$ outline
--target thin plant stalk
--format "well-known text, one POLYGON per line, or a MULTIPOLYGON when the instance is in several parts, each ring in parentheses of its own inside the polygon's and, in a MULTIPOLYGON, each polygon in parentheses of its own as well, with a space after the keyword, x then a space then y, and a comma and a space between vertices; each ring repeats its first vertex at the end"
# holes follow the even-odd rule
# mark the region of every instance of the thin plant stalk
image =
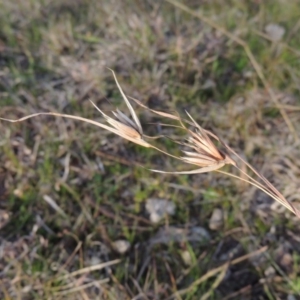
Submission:
MULTIPOLYGON (((289 210, 294 213, 296 212, 288 205, 275 195, 268 190, 263 186, 262 185, 243 178, 228 172, 220 170, 216 170, 216 172, 232 177, 240 180, 247 183, 251 184, 251 185, 256 187, 272 198, 280 203, 289 210)), ((253 179, 252 177, 251 179, 253 179)))

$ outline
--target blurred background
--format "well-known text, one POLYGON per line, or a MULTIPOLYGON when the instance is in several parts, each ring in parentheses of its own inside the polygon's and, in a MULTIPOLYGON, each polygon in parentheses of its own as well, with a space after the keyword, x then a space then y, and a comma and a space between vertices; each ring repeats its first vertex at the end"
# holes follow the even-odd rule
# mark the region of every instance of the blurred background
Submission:
MULTIPOLYGON (((0 299, 300 299, 299 261, 300 255, 299 220, 269 197, 249 185, 215 172, 196 175, 153 174, 145 168, 155 168, 169 171, 193 169, 154 150, 139 147, 97 127, 78 121, 55 117, 42 116, 15 124, 0 121, 0 299)), ((296 0, 251 0, 211 1, 100 0, 20 0, 16 1, 0 0, 0 117, 16 119, 32 113, 50 111, 80 116, 103 122, 103 117, 91 106, 90 99, 106 112, 119 108, 128 113, 109 68, 114 70, 125 93, 140 100, 151 108, 171 112, 175 110, 184 116, 186 109, 200 125, 218 135, 264 175, 297 207, 300 197, 299 179, 300 167, 299 135, 300 41, 300 2, 296 0)), ((133 104, 148 135, 166 135, 172 138, 184 138, 177 129, 160 125, 168 122, 133 104)), ((154 140, 154 144, 177 156, 181 150, 168 139, 154 140)))

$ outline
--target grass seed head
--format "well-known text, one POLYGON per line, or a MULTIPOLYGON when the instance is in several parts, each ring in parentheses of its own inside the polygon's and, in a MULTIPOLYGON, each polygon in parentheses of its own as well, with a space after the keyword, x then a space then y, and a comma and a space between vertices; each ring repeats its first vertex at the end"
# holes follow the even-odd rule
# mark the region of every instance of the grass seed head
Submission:
POLYGON ((115 74, 110 68, 112 72, 117 85, 122 96, 129 110, 133 120, 126 116, 124 113, 117 109, 113 114, 116 116, 117 120, 110 117, 103 112, 91 101, 94 107, 102 114, 105 119, 111 126, 106 125, 89 119, 71 115, 50 112, 48 113, 40 113, 32 114, 16 120, 12 120, 3 118, 0 118, 0 120, 11 122, 20 122, 28 119, 34 117, 41 115, 50 115, 68 118, 78 120, 95 125, 102 128, 114 133, 127 140, 137 144, 144 147, 153 147, 143 139, 143 131, 139 120, 134 110, 119 84, 115 74))
POLYGON ((233 159, 219 150, 212 141, 203 129, 197 124, 196 132, 190 131, 192 130, 187 129, 189 136, 185 145, 192 149, 194 151, 182 151, 186 155, 180 158, 185 162, 199 166, 204 167, 214 165, 229 164, 236 165, 233 159))

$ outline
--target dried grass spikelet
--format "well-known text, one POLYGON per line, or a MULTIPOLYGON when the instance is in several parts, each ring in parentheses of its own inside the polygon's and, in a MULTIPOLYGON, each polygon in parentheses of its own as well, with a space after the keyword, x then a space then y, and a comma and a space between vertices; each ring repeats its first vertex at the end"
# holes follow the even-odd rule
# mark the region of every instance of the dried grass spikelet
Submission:
POLYGON ((187 142, 181 144, 191 149, 191 151, 183 151, 184 156, 180 157, 179 159, 187 163, 195 165, 201 167, 201 168, 189 171, 169 172, 162 171, 158 170, 151 170, 160 173, 185 174, 196 174, 214 171, 219 169, 228 164, 232 165, 236 165, 235 161, 227 154, 218 149, 212 141, 205 130, 200 127, 188 113, 187 113, 189 117, 195 125, 195 132, 185 127, 181 121, 182 126, 187 132, 189 136, 187 139, 187 142))
POLYGON ((91 101, 94 107, 103 115, 106 120, 111 126, 106 125, 86 118, 65 114, 56 113, 52 112, 42 113, 38 113, 32 114, 16 120, 1 118, 0 119, 6 121, 14 123, 23 121, 28 119, 34 117, 41 115, 49 115, 63 117, 77 120, 92 124, 107 130, 127 140, 144 147, 150 147, 155 148, 144 140, 142 127, 138 118, 130 103, 127 98, 118 82, 114 72, 111 70, 113 74, 115 80, 121 94, 129 110, 133 120, 132 120, 119 110, 112 113, 116 116, 117 120, 115 120, 107 115, 103 112, 91 101))
POLYGON ((91 101, 93 105, 104 117, 109 124, 119 132, 117 134, 116 131, 111 131, 126 139, 139 145, 145 147, 151 147, 151 145, 143 139, 143 130, 140 122, 133 108, 128 99, 124 93, 119 83, 113 70, 109 69, 113 75, 119 90, 129 110, 133 120, 128 117, 122 112, 118 109, 112 112, 118 120, 115 120, 105 114, 91 101))
POLYGON ((136 99, 132 98, 139 105, 159 115, 170 119, 179 121, 181 125, 180 127, 186 130, 189 136, 187 143, 179 143, 192 149, 192 151, 182 151, 186 155, 179 159, 187 163, 196 165, 201 167, 200 169, 178 172, 167 172, 159 170, 151 170, 155 172, 171 174, 195 174, 215 171, 235 178, 248 183, 254 186, 262 191, 278 202, 300 218, 300 210, 296 208, 294 204, 289 201, 271 184, 267 178, 256 170, 230 147, 218 137, 209 131, 204 129, 187 113, 192 122, 185 120, 184 121, 195 128, 196 132, 186 128, 186 127, 183 123, 183 119, 179 116, 151 109, 146 106, 136 99), (212 138, 218 142, 220 142, 227 152, 233 155, 247 167, 249 171, 253 173, 258 179, 258 180, 242 169, 238 165, 229 154, 224 153, 216 147, 210 138, 212 138), (234 166, 239 172, 246 177, 240 176, 220 170, 220 169, 227 164, 234 166))
MULTIPOLYGON (((181 159, 185 162, 196 165, 202 167, 210 168, 212 172, 212 170, 216 170, 222 167, 227 164, 236 165, 235 161, 227 154, 223 153, 222 151, 217 148, 208 135, 195 121, 190 115, 191 114, 187 113, 190 118, 193 122, 197 132, 193 132, 192 130, 186 129, 189 134, 188 143, 185 144, 195 151, 183 151, 185 155, 181 159)), ((203 173, 203 169, 201 169, 203 173)))

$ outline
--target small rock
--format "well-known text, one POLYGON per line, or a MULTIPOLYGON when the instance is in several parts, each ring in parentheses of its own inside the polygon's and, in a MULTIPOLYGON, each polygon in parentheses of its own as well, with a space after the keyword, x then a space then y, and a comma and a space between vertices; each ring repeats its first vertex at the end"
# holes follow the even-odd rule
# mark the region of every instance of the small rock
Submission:
POLYGON ((210 236, 208 232, 205 228, 198 226, 194 226, 196 227, 192 227, 189 231, 188 240, 191 242, 200 242, 204 240, 210 240, 211 237, 210 236))
POLYGON ((95 256, 93 256, 90 258, 89 265, 92 266, 97 265, 101 263, 102 261, 99 257, 95 256))
POLYGON ((270 266, 264 271, 264 275, 268 278, 270 278, 274 277, 275 273, 276 273, 275 269, 271 266, 270 266))
POLYGON ((294 261, 293 257, 291 253, 293 250, 292 245, 287 241, 283 241, 280 246, 276 249, 274 253, 275 255, 275 260, 276 262, 285 272, 290 274, 293 270, 294 266, 294 261))
POLYGON ((2 228, 8 223, 11 216, 11 215, 8 211, 2 210, 0 208, 0 229, 2 228))
POLYGON ((254 74, 254 72, 250 70, 248 70, 243 73, 243 77, 247 79, 253 78, 254 74))
POLYGON ((284 253, 279 262, 279 264, 286 272, 291 273, 293 269, 293 256, 289 253, 284 253))
POLYGON ((212 230, 217 230, 221 228, 223 224, 223 211, 219 208, 215 208, 210 219, 209 224, 209 228, 212 230))
POLYGON ((28 285, 24 287, 23 286, 22 291, 24 293, 28 293, 32 290, 32 286, 30 285, 28 285))
POLYGON ((113 247, 118 253, 122 254, 126 253, 129 249, 131 245, 130 244, 127 240, 117 240, 113 242, 113 247))
POLYGON ((277 24, 271 23, 265 27, 265 31, 270 38, 274 41, 280 41, 285 33, 285 29, 281 26, 277 24))
POLYGON ((150 215, 150 219, 153 223, 157 223, 164 218, 165 215, 173 215, 175 212, 175 205, 173 202, 163 199, 152 198, 147 200, 146 205, 146 209, 147 211, 150 215))
POLYGON ((202 86, 202 89, 206 90, 207 89, 211 89, 215 87, 216 85, 216 84, 213 80, 209 79, 207 79, 202 86))
POLYGON ((287 298, 287 300, 296 300, 296 297, 293 295, 289 294, 287 298))
POLYGON ((187 250, 185 250, 181 252, 181 257, 183 261, 186 266, 191 266, 192 264, 192 258, 190 252, 187 250))

